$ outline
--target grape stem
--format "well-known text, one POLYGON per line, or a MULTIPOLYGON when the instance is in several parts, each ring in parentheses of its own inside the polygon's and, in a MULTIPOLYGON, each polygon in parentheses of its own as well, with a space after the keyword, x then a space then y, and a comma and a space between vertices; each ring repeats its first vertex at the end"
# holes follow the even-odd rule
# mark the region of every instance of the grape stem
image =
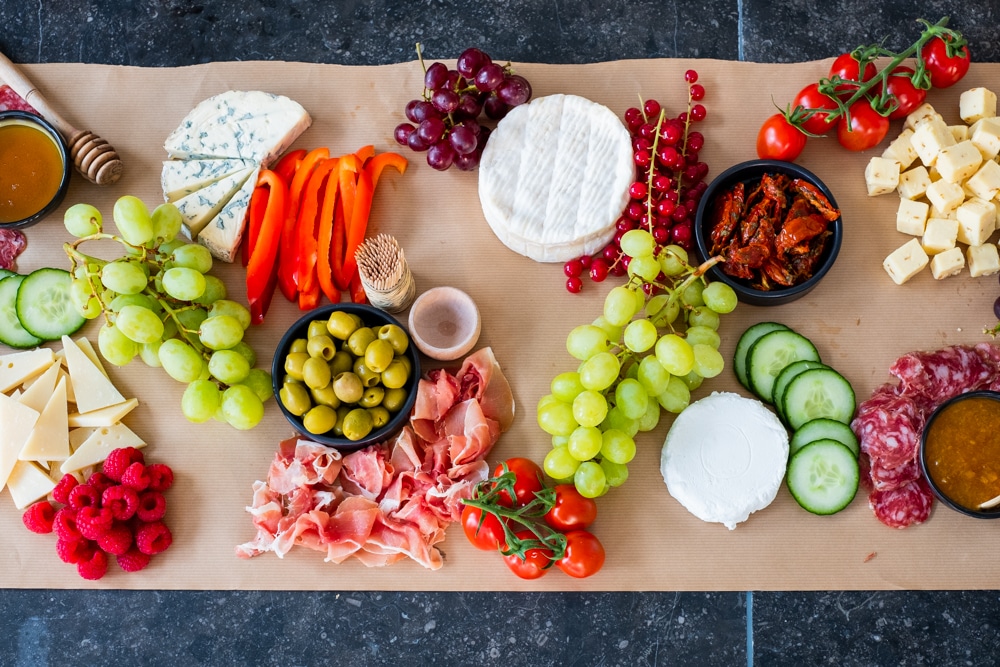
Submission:
POLYGON ((187 328, 180 322, 177 313, 197 307, 193 306, 187 306, 177 309, 172 309, 165 300, 160 297, 156 292, 147 288, 145 291, 150 297, 155 299, 174 322, 179 332, 189 344, 193 347, 204 357, 208 360, 209 356, 197 336, 198 332, 187 328))

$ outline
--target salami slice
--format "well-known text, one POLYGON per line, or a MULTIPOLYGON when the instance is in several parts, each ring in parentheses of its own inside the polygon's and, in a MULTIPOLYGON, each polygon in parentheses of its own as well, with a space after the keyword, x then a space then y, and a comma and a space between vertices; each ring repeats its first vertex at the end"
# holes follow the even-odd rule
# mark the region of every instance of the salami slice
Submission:
POLYGON ((908 483, 913 482, 921 478, 921 470, 917 459, 912 459, 897 467, 893 468, 886 467, 880 460, 873 458, 870 461, 869 474, 873 489, 877 491, 887 491, 896 489, 908 483))
POLYGON ((877 461, 880 466, 887 469, 898 468, 917 458, 920 438, 925 421, 925 411, 916 402, 906 395, 890 393, 880 388, 872 398, 862 404, 852 424, 852 428, 859 439, 861 451, 873 458, 873 467, 877 461))
POLYGON ((877 518, 885 525, 895 528, 903 528, 924 522, 929 517, 933 503, 933 495, 925 480, 921 478, 888 491, 873 491, 869 496, 870 506, 877 518))
POLYGON ((27 241, 25 235, 18 230, 12 229, 0 228, 0 268, 11 270, 16 270, 16 258, 25 248, 27 241))
POLYGON ((0 111, 16 110, 25 111, 37 115, 41 114, 29 104, 7 85, 0 85, 0 111))
POLYGON ((889 372, 901 381, 901 393, 913 396, 918 395, 927 399, 935 406, 956 395, 987 386, 997 377, 996 367, 970 346, 957 345, 930 352, 912 352, 902 356, 891 366, 889 372))

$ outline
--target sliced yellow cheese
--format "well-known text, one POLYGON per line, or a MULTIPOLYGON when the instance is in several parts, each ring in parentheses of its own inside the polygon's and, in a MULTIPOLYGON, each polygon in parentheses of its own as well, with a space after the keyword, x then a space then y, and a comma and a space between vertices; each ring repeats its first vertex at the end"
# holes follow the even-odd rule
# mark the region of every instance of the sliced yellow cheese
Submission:
POLYGON ((102 363, 99 356, 93 347, 89 339, 84 336, 82 336, 74 341, 77 345, 103 374, 108 378, 108 374, 102 363))
POLYGON ((78 411, 82 413, 90 412, 124 402, 125 398, 110 381, 73 340, 67 336, 63 336, 62 341, 65 351, 70 377, 72 381, 77 400, 78 411))
POLYGON ((68 414, 68 426, 72 428, 83 427, 108 427, 119 421, 138 405, 138 398, 131 398, 120 403, 85 413, 77 412, 68 414))
POLYGON ((68 436, 70 447, 72 452, 74 452, 100 427, 80 427, 69 431, 68 436))
POLYGON ((60 470, 64 474, 76 471, 88 466, 103 462, 114 449, 128 447, 143 448, 146 443, 123 423, 117 423, 112 426, 98 428, 81 444, 71 456, 62 463, 60 470))
POLYGON ((60 380, 40 415, 32 432, 17 457, 22 461, 64 461, 71 455, 68 434, 68 419, 65 381, 60 380))
POLYGON ((0 394, 0 488, 6 484, 13 468, 17 462, 19 453, 30 435, 39 417, 39 412, 4 394, 0 394))
POLYGON ((0 392, 6 393, 26 381, 35 377, 45 371, 54 362, 54 354, 50 348, 39 348, 38 349, 10 354, 0 357, 0 392))
POLYGON ((65 380, 67 393, 67 402, 75 404, 76 402, 75 393, 71 379, 65 369, 60 366, 59 371, 59 379, 65 380))
POLYGON ((32 503, 48 495, 55 487, 56 483, 42 470, 32 462, 18 461, 10 475, 7 483, 7 487, 11 494, 17 509, 23 509, 32 503))
POLYGON ((40 375, 36 377, 20 396, 19 402, 39 412, 42 412, 49 400, 56 386, 60 373, 60 366, 54 363, 40 375))

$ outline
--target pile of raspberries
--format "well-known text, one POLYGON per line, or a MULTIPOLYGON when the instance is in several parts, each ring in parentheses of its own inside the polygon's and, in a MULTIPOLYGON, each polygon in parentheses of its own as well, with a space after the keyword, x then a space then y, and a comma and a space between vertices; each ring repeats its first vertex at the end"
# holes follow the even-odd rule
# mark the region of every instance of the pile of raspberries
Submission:
POLYGON ((163 494, 173 483, 173 471, 164 464, 145 465, 143 453, 134 447, 114 449, 103 464, 103 472, 93 472, 82 484, 71 474, 64 475, 51 493, 56 504, 47 500, 38 501, 27 508, 22 517, 24 525, 34 533, 57 533, 56 552, 64 562, 76 565, 79 575, 88 580, 101 579, 107 571, 109 556, 114 556, 120 568, 127 572, 135 572, 147 567, 152 556, 166 550, 172 542, 172 535, 163 520, 167 508, 163 494))

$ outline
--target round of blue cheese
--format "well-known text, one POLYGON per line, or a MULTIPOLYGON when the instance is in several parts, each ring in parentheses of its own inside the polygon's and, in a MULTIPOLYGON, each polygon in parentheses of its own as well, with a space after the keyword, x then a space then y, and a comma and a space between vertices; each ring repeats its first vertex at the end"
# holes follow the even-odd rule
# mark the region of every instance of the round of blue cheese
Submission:
POLYGON ((635 177, 631 141, 627 129, 609 108, 579 96, 556 94, 538 98, 512 109, 500 122, 486 144, 479 167, 479 195, 485 218, 500 241, 513 251, 540 262, 561 262, 600 251, 614 236, 616 222, 628 201, 628 189, 635 177))
POLYGON ((775 498, 785 473, 789 451, 789 436, 778 418, 760 402, 734 393, 717 392, 690 405, 676 417, 667 435, 661 454, 661 472, 670 494, 691 513, 703 521, 721 523, 731 530, 739 523, 748 519, 750 514, 769 505, 775 498))

